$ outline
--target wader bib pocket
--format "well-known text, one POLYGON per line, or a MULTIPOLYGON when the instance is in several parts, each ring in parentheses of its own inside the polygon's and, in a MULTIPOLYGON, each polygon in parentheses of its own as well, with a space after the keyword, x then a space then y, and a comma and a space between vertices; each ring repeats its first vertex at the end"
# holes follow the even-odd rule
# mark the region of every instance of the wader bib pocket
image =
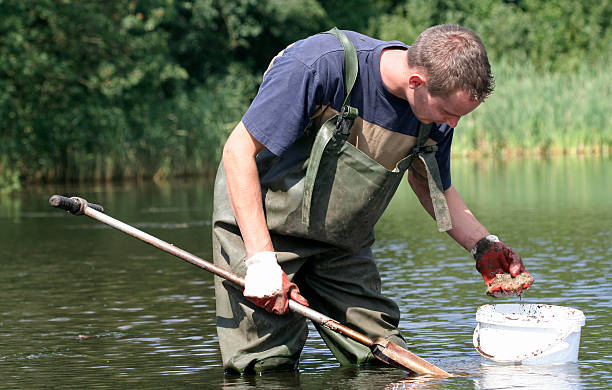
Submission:
MULTIPOLYGON (((332 139, 323 151, 314 184, 309 212, 309 224, 304 223, 305 216, 303 207, 306 176, 309 161, 307 153, 301 160, 299 165, 282 169, 287 161, 283 158, 269 171, 260 177, 264 196, 268 226, 271 232, 279 234, 302 237, 324 242, 336 246, 355 250, 371 244, 373 240, 373 228, 387 206, 399 184, 408 164, 397 164, 407 166, 390 171, 374 161, 351 144, 342 140, 332 139), (286 174, 281 177, 275 174, 281 170, 286 174)), ((287 154, 298 151, 290 149, 287 154)), ((309 152, 308 147, 301 150, 309 152)))

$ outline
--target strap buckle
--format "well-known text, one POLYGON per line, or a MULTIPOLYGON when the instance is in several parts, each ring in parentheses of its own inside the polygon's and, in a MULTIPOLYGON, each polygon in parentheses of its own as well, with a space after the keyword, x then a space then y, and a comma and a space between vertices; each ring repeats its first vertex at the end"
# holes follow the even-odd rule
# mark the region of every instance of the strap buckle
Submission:
POLYGON ((430 153, 437 152, 438 150, 438 146, 436 145, 425 145, 421 146, 417 146, 412 149, 412 153, 415 154, 430 153))
POLYGON ((350 129, 355 119, 358 115, 358 109, 347 105, 341 107, 341 111, 337 117, 336 121, 335 130, 335 134, 339 133, 347 137, 350 133, 350 129))

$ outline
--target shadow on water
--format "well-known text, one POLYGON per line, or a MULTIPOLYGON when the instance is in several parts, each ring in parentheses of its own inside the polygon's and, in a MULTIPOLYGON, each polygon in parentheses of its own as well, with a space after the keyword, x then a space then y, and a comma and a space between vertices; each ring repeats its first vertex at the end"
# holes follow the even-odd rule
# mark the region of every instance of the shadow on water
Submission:
POLYGON ((582 331, 579 362, 553 366, 493 365, 479 356, 471 345, 477 307, 491 302, 468 254, 444 234, 439 234, 404 182, 376 229, 377 239, 374 249, 386 294, 397 302, 403 315, 400 326, 411 351, 456 375, 448 380, 421 382, 392 367, 340 368, 312 326, 298 372, 238 377, 223 374, 214 325, 215 309, 212 275, 88 218, 71 216, 50 208, 46 202, 51 194, 79 195, 104 205, 108 214, 208 260, 211 256, 212 183, 203 181, 178 181, 159 185, 141 182, 116 185, 33 187, 11 197, 0 197, 0 286, 0 388, 134 388, 289 389, 595 389, 612 387, 610 330, 612 299, 612 162, 606 159, 491 162, 455 161, 454 184, 480 221, 520 253, 536 281, 522 302, 553 304, 578 308, 588 317, 582 331))

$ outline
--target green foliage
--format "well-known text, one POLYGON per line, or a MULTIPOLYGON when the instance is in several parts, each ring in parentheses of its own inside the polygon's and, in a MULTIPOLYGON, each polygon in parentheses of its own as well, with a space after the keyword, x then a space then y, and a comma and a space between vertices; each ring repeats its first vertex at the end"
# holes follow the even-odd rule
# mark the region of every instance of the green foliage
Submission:
POLYGON ((191 1, 171 1, 172 5, 168 7, 168 17, 162 27, 171 34, 168 43, 173 56, 188 71, 192 81, 197 84, 201 83, 212 74, 221 73, 233 62, 238 62, 249 67, 252 72, 261 72, 275 54, 290 43, 325 29, 331 23, 319 3, 313 0, 195 0, 191 1))
POLYGON ((327 0, 320 2, 329 17, 338 28, 358 31, 362 32, 366 32, 370 19, 378 15, 385 15, 400 4, 402 4, 402 0, 379 0, 375 1, 369 0, 327 0))
POLYGON ((532 0, 526 0, 524 5, 530 27, 526 39, 528 57, 536 64, 541 64, 545 67, 549 64, 551 69, 574 70, 584 61, 599 61, 602 55, 612 48, 610 44, 611 33, 610 24, 612 17, 612 1, 590 0, 579 2, 572 2, 557 0, 543 2, 532 0))
POLYGON ((389 13, 374 17, 370 20, 369 27, 369 33, 383 40, 398 40, 410 44, 416 39, 420 32, 434 24, 433 21, 435 8, 430 6, 430 2, 422 0, 409 0, 396 7, 389 13))
POLYGON ((21 185, 18 172, 15 171, 7 167, 5 163, 1 163, 0 166, 0 194, 2 194, 21 189, 21 185))
POLYGON ((164 12, 160 9, 150 9, 148 14, 141 13, 133 2, 126 7, 114 2, 27 1, 2 2, 2 17, 0 24, 0 56, 8 60, 0 62, 0 115, 3 125, 0 137, 0 155, 5 156, 9 167, 25 176, 37 175, 43 178, 75 178, 89 174, 81 166, 88 167, 96 152, 104 154, 113 150, 118 144, 139 136, 143 129, 129 128, 132 110, 143 104, 157 105, 166 98, 165 92, 179 87, 188 74, 168 57, 167 34, 157 28, 164 12))
MULTIPOLYGON (((485 138, 482 127, 475 130, 465 147, 477 148, 484 143, 521 147, 556 148, 571 145, 602 145, 603 150, 611 144, 607 106, 610 81, 606 77, 609 65, 593 73, 591 64, 609 60, 612 49, 612 0, 586 0, 578 3, 565 0, 467 0, 460 2, 445 0, 175 0, 83 1, 69 0, 0 0, 0 141, 0 188, 17 189, 22 181, 110 179, 120 177, 142 177, 197 174, 214 171, 225 137, 242 115, 254 95, 262 73, 273 56, 290 43, 333 26, 361 31, 382 39, 398 39, 410 44, 426 26, 443 23, 459 23, 474 29, 482 36, 493 62, 506 64, 497 69, 498 92, 488 105, 520 118, 511 123, 512 133, 497 131, 497 141, 485 138), (573 106, 572 91, 580 96, 581 110, 567 120, 567 106, 573 106), (563 128, 574 123, 564 136, 550 134, 549 127, 563 128), (533 105, 532 89, 543 92, 542 105, 533 105), (588 121, 599 123, 598 133, 586 131, 588 121), (500 103, 509 89, 517 100, 500 103), (575 72, 569 78, 558 72, 575 72), (585 121, 575 123, 577 116, 585 121)), ((487 132, 500 121, 487 122, 487 132)))
POLYGON ((420 31, 427 27, 438 24, 455 23, 471 28, 479 34, 485 43, 490 56, 497 61, 516 62, 528 61, 539 70, 562 71, 575 70, 583 64, 601 61, 602 53, 609 53, 612 48, 612 0, 586 0, 579 3, 565 0, 522 0, 512 1, 466 0, 459 2, 447 0, 407 0, 387 14, 371 17, 368 32, 384 39, 398 39, 408 43, 412 43, 420 31))
MULTIPOLYGON (((141 155, 132 155, 132 163, 140 165, 142 170, 138 176, 148 176, 152 173, 158 178, 176 175, 213 174, 216 170, 216 162, 219 161, 224 141, 242 116, 257 88, 259 78, 252 75, 240 64, 235 63, 229 66, 225 75, 210 77, 205 84, 184 92, 167 102, 161 107, 142 106, 137 116, 141 121, 133 125, 147 130, 140 139, 146 140, 146 148, 140 149, 141 155)), ((115 168, 121 170, 121 164, 115 168)))

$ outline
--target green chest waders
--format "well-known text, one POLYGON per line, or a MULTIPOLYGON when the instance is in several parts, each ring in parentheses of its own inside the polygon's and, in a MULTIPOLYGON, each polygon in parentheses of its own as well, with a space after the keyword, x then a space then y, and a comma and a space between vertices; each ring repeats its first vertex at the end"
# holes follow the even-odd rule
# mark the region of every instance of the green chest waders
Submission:
MULTIPOLYGON (((328 31, 341 41, 345 54, 344 76, 346 97, 340 113, 330 118, 318 129, 309 129, 280 157, 265 150, 259 153, 256 160, 259 174, 267 223, 280 264, 291 279, 297 274, 296 282, 314 309, 357 328, 370 336, 394 338, 394 342, 403 344, 396 328, 400 318, 397 306, 380 293, 380 279, 369 248, 374 240, 373 229, 396 190, 405 172, 417 157, 425 163, 439 229, 450 229, 450 220, 434 155, 437 146, 424 146, 432 126, 421 126, 415 147, 410 155, 399 161, 394 170, 388 170, 346 141, 358 110, 350 106, 350 94, 358 72, 356 50, 346 36, 336 28, 328 31), (340 290, 350 290, 350 285, 367 290, 344 295, 340 290), (330 297, 343 303, 334 309, 330 308, 330 297), (350 301, 356 296, 368 298, 365 302, 350 301)), ((276 316, 257 308, 244 299, 240 291, 216 277, 217 315, 217 328, 225 367, 239 371, 251 368, 264 361, 270 366, 282 366, 297 361, 308 331, 303 319, 294 315, 276 316)), ((213 250, 216 263, 244 276, 246 254, 228 197, 224 170, 221 163, 215 185, 213 224, 213 250)), ((368 360, 369 350, 334 333, 319 329, 328 346, 341 361, 357 363, 368 360)))

